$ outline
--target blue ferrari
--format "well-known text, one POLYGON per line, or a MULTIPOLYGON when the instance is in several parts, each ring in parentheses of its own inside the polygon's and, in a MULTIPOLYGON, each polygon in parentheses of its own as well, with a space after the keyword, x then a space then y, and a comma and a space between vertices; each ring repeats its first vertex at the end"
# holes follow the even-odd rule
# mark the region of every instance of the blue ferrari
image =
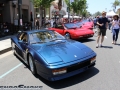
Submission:
POLYGON ((77 41, 67 39, 61 35, 54 31, 50 30, 34 30, 30 31, 24 31, 15 36, 14 35, 11 39, 11 44, 14 55, 18 56, 20 58, 29 66, 31 72, 35 75, 37 74, 46 79, 50 81, 55 81, 70 77, 71 76, 75 75, 87 70, 95 65, 96 59, 96 53, 91 49, 85 45, 77 41))

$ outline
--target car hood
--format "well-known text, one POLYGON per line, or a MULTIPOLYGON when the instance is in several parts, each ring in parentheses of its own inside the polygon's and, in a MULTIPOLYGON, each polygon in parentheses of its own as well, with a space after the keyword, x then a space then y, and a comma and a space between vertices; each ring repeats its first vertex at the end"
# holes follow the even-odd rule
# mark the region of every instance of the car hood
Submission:
POLYGON ((47 63, 50 64, 62 62, 67 63, 67 62, 71 62, 73 61, 82 59, 90 55, 93 51, 89 48, 83 44, 79 42, 75 41, 71 41, 72 40, 68 41, 61 41, 48 44, 47 44, 40 49, 37 50, 40 55, 42 55, 42 56, 47 63))

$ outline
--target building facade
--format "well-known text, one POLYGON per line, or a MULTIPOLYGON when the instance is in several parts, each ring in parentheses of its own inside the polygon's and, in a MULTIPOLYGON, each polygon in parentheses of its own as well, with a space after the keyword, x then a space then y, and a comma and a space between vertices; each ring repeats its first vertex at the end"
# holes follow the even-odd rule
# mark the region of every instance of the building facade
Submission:
MULTIPOLYGON (((0 0, 0 23, 4 23, 5 22, 11 23, 18 24, 17 22, 19 18, 18 9, 18 0, 0 0)), ((32 5, 30 1, 31 0, 22 0, 22 6, 21 4, 22 13, 22 17, 23 23, 26 22, 30 22, 31 14, 31 12, 35 13, 34 12, 32 8, 34 7, 30 5, 32 5)))

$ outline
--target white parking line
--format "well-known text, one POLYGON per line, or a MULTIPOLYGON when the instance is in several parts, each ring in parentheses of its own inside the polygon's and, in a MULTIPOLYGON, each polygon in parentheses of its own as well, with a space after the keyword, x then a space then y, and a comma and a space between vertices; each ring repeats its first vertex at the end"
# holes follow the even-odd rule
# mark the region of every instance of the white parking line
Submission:
POLYGON ((19 64, 13 68, 2 75, 0 76, 0 80, 1 79, 13 71, 17 68, 21 66, 23 64, 21 63, 19 64))

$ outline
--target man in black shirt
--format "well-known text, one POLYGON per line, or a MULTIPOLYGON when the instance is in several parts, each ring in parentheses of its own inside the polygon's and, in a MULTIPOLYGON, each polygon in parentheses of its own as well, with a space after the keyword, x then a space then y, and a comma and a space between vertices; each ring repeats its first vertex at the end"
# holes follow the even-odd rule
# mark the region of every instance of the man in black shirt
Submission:
POLYGON ((108 19, 106 17, 106 12, 103 11, 102 13, 102 17, 101 17, 97 20, 98 30, 98 35, 96 48, 98 48, 99 46, 99 42, 100 36, 102 36, 100 46, 101 48, 102 46, 102 44, 104 40, 104 36, 106 36, 106 32, 108 25, 108 19))

